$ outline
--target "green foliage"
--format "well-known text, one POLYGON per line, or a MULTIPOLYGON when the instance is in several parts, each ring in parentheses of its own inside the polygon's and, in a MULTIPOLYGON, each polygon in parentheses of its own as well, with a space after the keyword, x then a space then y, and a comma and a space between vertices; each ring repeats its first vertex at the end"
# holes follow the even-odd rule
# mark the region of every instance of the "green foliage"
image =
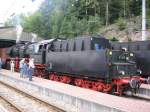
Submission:
POLYGON ((128 38, 128 42, 132 42, 132 39, 130 38, 128 38))
POLYGON ((24 30, 27 32, 32 32, 36 33, 40 32, 39 28, 41 28, 42 23, 41 25, 42 21, 42 17, 41 13, 37 12, 32 15, 28 17, 26 17, 24 18, 24 22, 21 24, 24 26, 24 30))
POLYGON ((108 39, 111 41, 117 41, 119 40, 115 37, 108 39))
MULTIPOLYGON (((117 24, 120 30, 122 30, 126 29, 126 25, 123 19, 124 18, 128 19, 132 16, 136 16, 140 15, 141 9, 141 0, 90 0, 44 0, 44 1, 41 5, 40 9, 36 12, 30 16, 24 18, 22 24, 24 28, 24 30, 28 32, 32 32, 36 33, 40 36, 46 38, 56 38, 54 37, 67 38, 74 37, 80 35, 92 35, 99 34, 99 29, 104 26, 102 25, 108 24, 112 24, 116 22, 117 20, 117 24), (108 3, 108 7, 106 7, 107 5, 108 3)), ((148 6, 150 6, 149 3, 148 6)))
POLYGON ((126 24, 124 19, 120 18, 119 18, 117 22, 117 23, 119 30, 122 30, 126 29, 126 24))
POLYGON ((102 25, 100 18, 99 19, 98 15, 94 16, 90 16, 89 18, 88 25, 88 30, 89 34, 95 34, 96 35, 99 31, 99 29, 102 25))

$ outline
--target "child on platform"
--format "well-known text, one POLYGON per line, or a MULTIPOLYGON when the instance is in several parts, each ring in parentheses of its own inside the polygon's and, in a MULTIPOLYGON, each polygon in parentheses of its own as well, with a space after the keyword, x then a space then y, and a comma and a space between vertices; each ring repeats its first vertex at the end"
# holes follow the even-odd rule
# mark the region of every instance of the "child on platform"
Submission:
POLYGON ((10 64, 11 70, 11 72, 14 72, 14 66, 15 68, 14 60, 11 60, 10 64))

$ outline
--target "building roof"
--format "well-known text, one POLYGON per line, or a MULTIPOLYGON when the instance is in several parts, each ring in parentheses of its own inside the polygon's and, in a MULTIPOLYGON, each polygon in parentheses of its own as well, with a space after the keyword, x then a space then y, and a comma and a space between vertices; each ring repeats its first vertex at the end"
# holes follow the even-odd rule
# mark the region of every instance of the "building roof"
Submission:
POLYGON ((5 48, 10 47, 16 44, 16 41, 12 40, 2 39, 0 39, 0 48, 5 48))
MULTIPOLYGON (((17 38, 17 32, 15 27, 0 27, 0 39, 1 39, 16 40, 17 38)), ((33 37, 34 38, 32 34, 31 33, 23 32, 22 33, 20 37, 20 41, 32 41, 33 37)), ((38 41, 44 40, 42 38, 38 37, 35 39, 35 42, 40 42, 38 41)))
MULTIPOLYGON (((17 32, 15 27, 0 27, 0 48, 3 47, 10 47, 10 46, 15 44, 17 39, 17 32)), ((34 39, 34 37, 31 33, 23 32, 22 31, 19 41, 27 41, 32 42, 33 38, 35 42, 38 42, 44 40, 42 38, 38 37, 34 39)))

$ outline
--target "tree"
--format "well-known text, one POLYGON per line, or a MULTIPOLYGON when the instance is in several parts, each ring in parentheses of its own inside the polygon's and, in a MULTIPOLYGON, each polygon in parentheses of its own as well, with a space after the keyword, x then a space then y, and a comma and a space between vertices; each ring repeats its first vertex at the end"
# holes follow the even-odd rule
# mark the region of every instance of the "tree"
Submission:
MULTIPOLYGON (((139 16, 141 12, 141 0, 89 0, 45 0, 41 5, 39 10, 30 16, 23 19, 23 24, 24 30, 28 32, 32 32, 36 33, 40 36, 46 38, 64 37, 68 38, 73 37, 80 35, 92 35, 97 34, 99 33, 99 29, 105 25, 116 23, 116 21, 119 21, 119 18, 127 19, 131 17, 132 16, 139 16)), ((150 7, 150 3, 146 5, 150 7)), ((125 30, 123 29, 121 25, 121 29, 125 30)))

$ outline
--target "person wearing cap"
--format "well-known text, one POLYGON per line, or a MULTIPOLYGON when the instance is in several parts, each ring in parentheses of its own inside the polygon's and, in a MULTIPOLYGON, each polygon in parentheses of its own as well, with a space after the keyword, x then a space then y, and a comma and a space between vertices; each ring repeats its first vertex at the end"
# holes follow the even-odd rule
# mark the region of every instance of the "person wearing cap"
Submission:
POLYGON ((23 78, 26 78, 28 74, 28 64, 26 60, 25 61, 22 68, 23 70, 23 78))
POLYGON ((23 67, 25 59, 24 58, 20 61, 19 65, 20 73, 20 77, 23 78, 23 69, 24 71, 23 67))
POLYGON ((29 74, 28 72, 29 77, 29 81, 32 81, 32 77, 34 73, 34 67, 35 69, 34 60, 33 58, 29 60, 29 74))

